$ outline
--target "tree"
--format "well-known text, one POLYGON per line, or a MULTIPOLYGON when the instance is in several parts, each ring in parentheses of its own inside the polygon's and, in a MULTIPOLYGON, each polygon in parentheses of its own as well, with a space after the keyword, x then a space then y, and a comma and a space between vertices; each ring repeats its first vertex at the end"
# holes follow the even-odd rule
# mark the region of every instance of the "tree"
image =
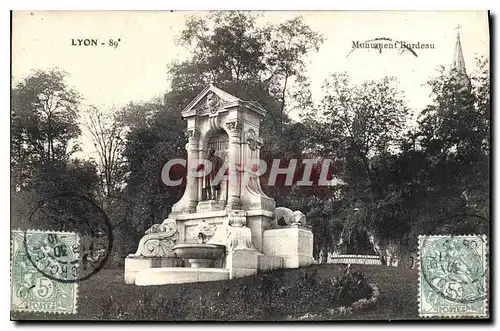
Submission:
POLYGON ((99 161, 98 166, 99 173, 105 197, 110 197, 117 194, 122 186, 125 173, 124 168, 124 161, 123 153, 125 146, 125 139, 126 127, 119 123, 117 116, 117 112, 104 112, 93 106, 88 108, 83 120, 83 124, 90 134, 94 147, 98 154, 99 161))
POLYGON ((334 139, 321 139, 326 142, 324 149, 341 156, 341 149, 352 151, 356 157, 360 158, 366 171, 369 172, 369 159, 374 156, 393 151, 397 148, 402 133, 405 129, 409 110, 405 102, 403 94, 398 88, 398 81, 393 77, 386 77, 378 81, 367 81, 360 85, 351 85, 349 75, 345 74, 335 74, 325 81, 324 88, 323 110, 322 114, 324 121, 325 137, 334 137, 334 139))
MULTIPOLYGON (((99 189, 99 181, 96 170, 96 164, 90 161, 76 159, 72 159, 65 163, 61 162, 54 163, 46 162, 30 169, 32 175, 29 187, 19 191, 11 192, 12 202, 12 220, 13 226, 26 227, 24 228, 32 227, 62 229, 65 225, 65 217, 39 217, 40 212, 36 215, 30 215, 40 203, 49 203, 57 206, 58 203, 56 197, 62 194, 66 196, 85 196, 94 199, 99 189)), ((89 215, 83 208, 78 216, 84 219, 91 219, 91 214, 89 215)), ((75 204, 78 205, 78 199, 75 199, 75 204)), ((73 214, 77 213, 76 208, 73 214)), ((62 212, 57 215, 61 216, 62 212)))
MULTIPOLYGON (((489 218, 490 158, 490 101, 489 62, 483 58, 477 58, 477 66, 470 78, 472 84, 464 84, 464 77, 454 71, 448 72, 440 68, 437 75, 427 83, 432 89, 432 103, 423 110, 419 120, 420 129, 417 133, 417 141, 422 155, 425 172, 421 172, 420 181, 424 183, 421 188, 425 195, 422 200, 427 201, 426 212, 421 215, 421 226, 424 230, 436 226, 436 218, 442 226, 449 222, 452 215, 477 215, 484 218, 489 218)), ((485 232, 484 224, 477 224, 478 217, 471 219, 465 217, 453 221, 455 227, 449 232, 466 231, 485 232)))
POLYGON ((256 15, 239 12, 218 12, 210 15, 209 19, 213 22, 213 28, 209 29, 207 20, 194 16, 187 19, 185 31, 183 30, 179 39, 180 44, 186 47, 193 47, 192 61, 200 66, 202 70, 197 74, 204 79, 216 84, 225 83, 229 81, 236 82, 258 79, 258 74, 266 69, 263 61, 265 40, 261 30, 256 26, 256 15))
MULTIPOLYGON (((320 34, 311 30, 299 17, 275 25, 269 24, 263 28, 257 25, 258 15, 239 12, 217 12, 208 17, 213 23, 213 27, 209 29, 209 21, 195 16, 188 19, 179 39, 180 44, 193 49, 192 58, 186 62, 173 64, 170 71, 173 85, 180 90, 201 90, 208 82, 223 87, 229 85, 252 86, 250 88, 275 99, 277 109, 269 109, 278 113, 277 132, 283 131, 283 125, 288 120, 285 116, 287 104, 304 106, 311 103, 309 85, 305 73, 305 58, 311 51, 318 51, 323 38, 320 34)), ((261 95, 252 94, 250 100, 260 100, 261 95)))
POLYGON ((305 123, 311 128, 310 149, 323 156, 335 160, 335 174, 345 183, 340 200, 336 201, 337 206, 327 218, 322 227, 331 229, 330 233, 339 237, 330 237, 330 243, 325 243, 324 249, 352 253, 365 253, 369 250, 374 253, 373 245, 383 239, 399 236, 399 231, 393 231, 395 227, 405 228, 394 221, 398 222, 399 198, 393 178, 398 175, 395 166, 399 154, 408 116, 408 110, 402 93, 395 78, 386 77, 378 81, 368 81, 358 85, 351 84, 349 75, 345 74, 332 74, 325 82, 323 89, 325 96, 320 107, 320 115, 315 117, 305 113, 305 123), (338 230, 338 224, 342 224, 342 231, 338 230))
MULTIPOLYGON (((99 186, 95 163, 71 157, 79 147, 73 140, 78 138, 80 131, 78 124, 80 95, 65 83, 66 73, 58 69, 45 70, 36 70, 29 76, 16 84, 11 94, 12 132, 12 203, 12 220, 15 226, 63 229, 68 225, 69 219, 61 216, 63 213, 57 197, 62 195, 95 197, 99 186), (36 208, 42 202, 53 206, 56 214, 46 215, 36 208), (35 210, 39 211, 32 215, 35 210)), ((78 218, 93 219, 92 211, 75 207, 72 214, 78 218)), ((78 222, 72 230, 79 230, 83 225, 78 222)))
POLYGON ((334 74, 324 83, 324 90, 325 96, 322 103, 321 129, 314 131, 317 133, 313 139, 322 155, 327 155, 342 161, 343 166, 340 170, 339 176, 348 183, 357 197, 371 202, 376 198, 373 188, 379 184, 377 178, 373 176, 372 161, 375 157, 382 158, 398 150, 408 117, 408 110, 403 95, 397 88, 397 81, 393 78, 386 77, 378 81, 369 81, 359 85, 351 85, 347 74, 334 74))
POLYGON ((442 66, 438 72, 438 76, 431 79, 428 83, 432 90, 433 102, 423 110, 419 121, 421 129, 420 135, 422 147, 429 153, 446 155, 455 154, 460 155, 485 154, 489 153, 489 127, 490 109, 488 61, 478 59, 478 68, 472 77, 473 84, 472 88, 464 87, 462 77, 455 71, 447 72, 442 66))
POLYGON ((19 188, 26 186, 33 175, 30 171, 35 168, 37 164, 65 162, 72 153, 78 150, 78 145, 74 144, 70 149, 70 140, 78 137, 80 130, 77 123, 80 97, 78 93, 65 84, 66 73, 59 69, 52 69, 47 71, 35 70, 32 74, 15 85, 11 93, 12 137, 12 165, 14 185, 19 188))
POLYGON ((126 160, 126 169, 127 173, 126 184, 122 196, 132 207, 130 216, 133 223, 138 227, 142 234, 151 224, 159 222, 169 214, 171 206, 182 196, 183 187, 168 187, 161 181, 161 173, 164 165, 172 158, 185 158, 185 149, 186 139, 183 133, 184 126, 179 115, 179 109, 164 103, 160 100, 153 100, 146 103, 131 103, 120 113, 120 123, 129 128, 126 138, 125 148, 123 154, 126 160))
POLYGON ((304 24, 301 17, 297 17, 275 26, 269 26, 263 32, 269 39, 267 46, 265 62, 269 76, 263 81, 280 94, 280 132, 283 131, 284 114, 286 107, 286 99, 291 99, 297 102, 304 110, 304 106, 311 105, 311 98, 308 79, 305 75, 305 67, 304 58, 312 51, 318 51, 320 45, 323 41, 323 36, 311 30, 310 27, 304 24), (299 89, 293 92, 289 91, 291 83, 292 78, 299 89), (288 91, 289 98, 285 98, 288 91))

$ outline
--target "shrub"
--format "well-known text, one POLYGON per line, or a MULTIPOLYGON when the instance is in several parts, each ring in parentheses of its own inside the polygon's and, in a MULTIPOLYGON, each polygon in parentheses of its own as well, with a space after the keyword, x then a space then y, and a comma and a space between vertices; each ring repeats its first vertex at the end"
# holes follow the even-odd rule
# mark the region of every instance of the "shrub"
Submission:
POLYGON ((366 278, 360 273, 356 271, 351 272, 349 267, 347 267, 342 275, 338 277, 332 277, 331 280, 332 289, 330 293, 332 296, 332 300, 336 300, 340 305, 348 305, 361 299, 366 298, 370 298, 372 295, 372 288, 369 284, 366 278))

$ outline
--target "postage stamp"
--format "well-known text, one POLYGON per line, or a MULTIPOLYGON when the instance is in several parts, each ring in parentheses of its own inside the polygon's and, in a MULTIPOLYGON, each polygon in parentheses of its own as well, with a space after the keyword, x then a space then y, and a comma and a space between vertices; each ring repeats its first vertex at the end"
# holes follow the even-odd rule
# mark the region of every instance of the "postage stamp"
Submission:
POLYGON ((24 231, 15 229, 12 233, 11 260, 11 311, 21 311, 68 314, 75 314, 77 310, 77 300, 78 282, 73 280, 78 279, 80 265, 79 254, 79 236, 73 232, 63 232, 30 230, 24 231))
POLYGON ((419 236, 419 317, 460 318, 488 317, 487 292, 487 274, 488 270, 486 260, 487 245, 486 236, 482 235, 472 235, 450 236, 438 235, 440 236, 419 236))

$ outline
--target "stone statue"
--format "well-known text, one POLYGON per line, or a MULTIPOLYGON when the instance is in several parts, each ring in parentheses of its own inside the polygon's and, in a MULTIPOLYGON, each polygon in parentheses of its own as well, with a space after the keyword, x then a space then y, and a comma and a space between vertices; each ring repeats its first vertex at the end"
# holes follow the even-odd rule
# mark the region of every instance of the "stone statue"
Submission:
POLYGON ((274 218, 270 225, 274 226, 295 225, 306 225, 306 218, 304 214, 300 211, 292 211, 291 209, 283 207, 277 207, 274 212, 274 218))
POLYGON ((205 194, 206 200, 218 200, 219 194, 221 189, 220 180, 214 182, 214 178, 215 179, 219 171, 223 165, 223 162, 221 158, 215 155, 215 148, 210 148, 208 152, 209 153, 207 159, 212 165, 210 173, 206 174, 205 175, 203 183, 203 187, 205 194))

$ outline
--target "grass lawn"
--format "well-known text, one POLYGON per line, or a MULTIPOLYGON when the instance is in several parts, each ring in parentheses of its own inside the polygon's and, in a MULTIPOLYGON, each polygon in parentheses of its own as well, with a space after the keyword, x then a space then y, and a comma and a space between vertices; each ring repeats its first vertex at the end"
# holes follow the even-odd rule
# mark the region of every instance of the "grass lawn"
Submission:
MULTIPOLYGON (((78 311, 77 315, 53 315, 55 319, 102 320, 140 319, 145 320, 169 320, 176 319, 195 320, 245 320, 245 316, 253 316, 254 320, 261 316, 274 316, 274 312, 281 309, 285 310, 306 295, 315 300, 305 300, 298 309, 305 309, 319 313, 324 309, 333 307, 331 301, 321 301, 322 293, 305 293, 301 290, 286 294, 287 302, 262 302, 253 294, 263 289, 263 278, 259 276, 225 281, 143 287, 125 284, 123 280, 123 270, 109 269, 101 271, 79 285, 78 311), (247 308, 254 315, 247 315, 247 308), (176 315, 180 318, 171 318, 176 315)), ((418 319, 417 286, 417 270, 371 265, 352 265, 351 270, 360 272, 379 287, 380 295, 377 304, 362 311, 354 311, 352 315, 345 316, 346 319, 362 319, 375 320, 414 319, 418 319)), ((317 265, 307 268, 273 271, 273 283, 279 283, 278 291, 290 289, 303 277, 305 271, 315 269, 320 279, 328 281, 331 277, 340 275, 344 269, 342 265, 317 265)), ((46 319, 46 314, 23 313, 13 312, 12 319, 46 319)), ((282 320, 286 316, 279 316, 271 319, 282 320)))

